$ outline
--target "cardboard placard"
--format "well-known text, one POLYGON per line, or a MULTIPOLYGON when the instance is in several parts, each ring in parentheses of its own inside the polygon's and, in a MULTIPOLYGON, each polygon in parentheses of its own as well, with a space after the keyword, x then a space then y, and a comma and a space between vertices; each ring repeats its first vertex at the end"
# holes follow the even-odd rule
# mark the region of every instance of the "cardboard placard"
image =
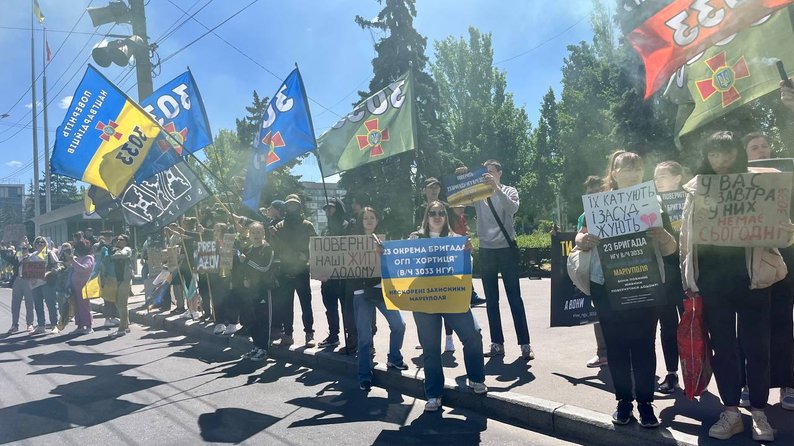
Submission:
POLYGON ((789 218, 792 181, 792 173, 743 173, 741 174, 709 175, 698 175, 694 198, 693 229, 690 236, 693 243, 720 246, 747 247, 784 247, 789 245, 789 233, 783 227, 791 222, 789 218))
POLYGON ((236 233, 224 233, 221 243, 219 266, 220 269, 228 271, 232 269, 234 253, 235 253, 235 248, 236 233))
POLYGON ((682 190, 678 190, 676 191, 659 193, 665 213, 668 215, 672 228, 676 233, 680 233, 680 229, 682 221, 683 210, 686 198, 686 193, 682 190))
POLYGON ((576 232, 551 233, 551 290, 550 327, 562 327, 582 325, 599 321, 590 297, 584 294, 575 287, 567 272, 567 258, 573 247, 576 232))
POLYGON ((589 232, 603 239, 645 231, 648 227, 662 227, 661 208, 657 196, 655 184, 652 180, 634 186, 615 190, 582 196, 586 224, 589 232))
POLYGON ((213 240, 209 241, 200 241, 196 243, 195 258, 195 266, 198 273, 217 273, 219 270, 219 266, 220 256, 218 250, 217 242, 213 240))
POLYGON ((21 274, 22 278, 27 279, 44 279, 46 271, 46 261, 36 261, 24 260, 22 263, 22 270, 21 274))
POLYGON ((412 240, 390 241, 384 243, 384 253, 381 260, 382 292, 387 308, 428 313, 463 313, 469 310, 472 290, 471 273, 471 252, 464 250, 467 237, 442 237, 412 240))
POLYGON ((150 246, 147 252, 147 262, 149 269, 149 275, 152 277, 156 277, 162 270, 162 260, 163 260, 161 247, 157 246, 150 246))
POLYGON ((483 175, 488 172, 484 166, 473 171, 458 175, 450 175, 443 178, 447 198, 447 202, 450 206, 463 205, 469 205, 488 198, 493 194, 493 189, 484 182, 483 175))
POLYGON ((598 246, 598 253, 605 279, 605 286, 608 292, 610 304, 613 310, 621 310, 660 305, 665 302, 665 290, 655 249, 646 232, 631 234, 602 241, 598 246))
POLYGON ((167 267, 172 273, 178 271, 179 264, 180 246, 171 246, 167 248, 167 267))
MULTIPOLYGON (((377 253, 375 239, 370 235, 352 235, 348 236, 333 236, 311 237, 310 244, 309 264, 311 277, 320 280, 333 279, 376 278, 381 276, 380 257, 377 253)), ((383 240, 385 236, 379 235, 379 239, 383 240)))

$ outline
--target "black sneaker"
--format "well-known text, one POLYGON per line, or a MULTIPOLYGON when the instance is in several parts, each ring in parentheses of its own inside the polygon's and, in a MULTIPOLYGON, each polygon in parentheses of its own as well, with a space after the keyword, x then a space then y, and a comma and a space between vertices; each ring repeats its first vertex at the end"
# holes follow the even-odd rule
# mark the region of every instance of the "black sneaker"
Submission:
POLYGON ((363 391, 368 392, 371 390, 372 386, 372 385, 371 381, 366 380, 361 382, 360 383, 360 389, 363 391))
POLYGON ((187 310, 183 307, 177 307, 169 312, 169 315, 173 315, 185 313, 184 312, 187 310))
POLYGON ((338 346, 340 343, 338 337, 333 337, 329 336, 329 337, 322 341, 318 344, 318 348, 325 348, 338 346))
POLYGON ((643 403, 638 403, 637 407, 639 415, 639 423, 641 427, 646 428, 653 428, 658 427, 660 423, 654 412, 652 404, 648 402, 643 403))
POLYGON ((613 424, 620 425, 625 425, 629 423, 633 417, 632 413, 633 411, 633 405, 631 401, 624 400, 620 400, 617 405, 616 411, 612 414, 612 420, 613 424))
POLYGON ((657 388, 657 391, 663 394, 670 394, 674 393, 678 386, 679 380, 676 374, 668 374, 662 382, 657 388))
POLYGON ((477 298, 471 299, 470 306, 472 307, 482 305, 486 303, 486 299, 478 297, 477 298))
POLYGON ((387 361, 387 368, 393 368, 402 371, 408 370, 410 368, 402 361, 398 363, 394 363, 390 361, 387 361))

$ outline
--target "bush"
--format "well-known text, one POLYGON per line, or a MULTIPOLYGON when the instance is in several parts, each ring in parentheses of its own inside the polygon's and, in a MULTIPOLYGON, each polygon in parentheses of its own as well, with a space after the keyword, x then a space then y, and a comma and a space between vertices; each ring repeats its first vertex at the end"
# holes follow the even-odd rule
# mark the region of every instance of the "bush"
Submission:
MULTIPOLYGON (((529 273, 530 267, 528 260, 531 256, 529 250, 538 250, 533 255, 540 259, 540 267, 544 272, 548 269, 543 266, 550 263, 551 254, 551 238, 549 232, 543 232, 538 230, 528 235, 518 235, 516 240, 521 253, 520 272, 523 277, 529 273)), ((479 240, 476 238, 472 238, 473 251, 472 252, 474 262, 473 265, 473 271, 475 276, 479 277, 479 240)))

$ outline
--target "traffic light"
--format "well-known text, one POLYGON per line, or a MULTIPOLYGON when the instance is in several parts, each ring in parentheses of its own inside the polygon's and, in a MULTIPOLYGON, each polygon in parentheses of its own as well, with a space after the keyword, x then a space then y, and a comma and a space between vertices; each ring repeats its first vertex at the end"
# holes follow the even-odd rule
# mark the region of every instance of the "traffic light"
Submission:
POLYGON ((145 46, 143 41, 137 34, 124 39, 114 40, 109 42, 104 40, 97 45, 92 51, 92 56, 95 62, 102 67, 109 67, 112 63, 121 66, 127 66, 131 58, 135 54, 137 47, 145 46))
POLYGON ((94 27, 113 22, 118 23, 130 23, 132 18, 131 10, 127 4, 121 1, 111 1, 107 6, 99 7, 87 8, 87 11, 92 21, 94 27))

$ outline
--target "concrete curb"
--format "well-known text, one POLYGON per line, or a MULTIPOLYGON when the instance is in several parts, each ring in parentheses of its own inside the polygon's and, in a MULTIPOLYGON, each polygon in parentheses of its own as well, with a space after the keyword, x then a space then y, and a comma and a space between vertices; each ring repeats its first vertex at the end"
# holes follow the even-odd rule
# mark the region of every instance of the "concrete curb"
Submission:
MULTIPOLYGON (((485 414, 490 418, 590 445, 619 446, 651 445, 668 446, 695 446, 699 444, 698 437, 664 428, 644 429, 634 422, 628 426, 614 426, 609 415, 570 405, 512 392, 496 392, 477 396, 461 381, 446 379, 443 394, 444 406, 462 408, 485 414)), ((196 322, 139 310, 130 310, 130 322, 161 330, 174 332, 242 353, 251 349, 252 345, 247 338, 214 335, 211 330, 196 322)), ((354 358, 333 352, 293 345, 288 348, 273 347, 268 352, 270 357, 315 369, 322 369, 333 373, 355 376, 358 364, 354 358)), ((424 399, 423 372, 415 369, 402 372, 387 369, 385 364, 376 364, 373 373, 373 385, 396 391, 415 398, 424 399)), ((92 309, 100 313, 103 305, 92 300, 92 309)))

